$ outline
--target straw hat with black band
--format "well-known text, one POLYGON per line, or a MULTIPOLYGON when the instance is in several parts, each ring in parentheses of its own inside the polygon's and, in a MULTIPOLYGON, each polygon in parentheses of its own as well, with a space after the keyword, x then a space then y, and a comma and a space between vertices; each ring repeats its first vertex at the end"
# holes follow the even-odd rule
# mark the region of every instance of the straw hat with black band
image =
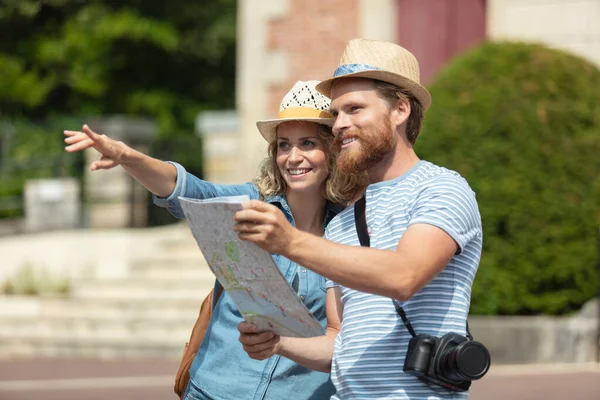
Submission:
POLYGON ((320 82, 316 89, 327 97, 331 96, 331 86, 336 79, 353 77, 358 78, 368 78, 382 81, 393 84, 407 91, 417 99, 425 112, 431 103, 431 97, 429 93, 420 83, 420 75, 418 62, 414 55, 404 48, 394 43, 362 39, 352 39, 348 43, 341 58, 339 65, 332 78, 320 82))
POLYGON ((299 121, 314 122, 331 127, 333 123, 332 115, 328 112, 330 105, 330 100, 322 94, 318 92, 315 88, 319 81, 297 81, 292 88, 284 97, 281 102, 277 118, 273 119, 257 121, 256 125, 263 137, 270 143, 276 138, 276 130, 278 125, 287 121, 299 121))

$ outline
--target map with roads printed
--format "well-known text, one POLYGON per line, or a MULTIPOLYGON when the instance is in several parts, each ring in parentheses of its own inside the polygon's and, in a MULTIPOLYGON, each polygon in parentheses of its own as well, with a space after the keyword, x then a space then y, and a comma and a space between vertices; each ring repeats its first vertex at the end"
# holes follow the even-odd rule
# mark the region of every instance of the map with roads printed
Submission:
POLYGON ((255 325, 260 331, 269 330, 281 336, 296 337, 309 337, 323 335, 324 331, 317 320, 310 312, 279 270, 270 254, 253 243, 241 240, 233 229, 235 212, 242 209, 242 203, 249 200, 248 196, 235 196, 201 200, 179 197, 187 222, 196 241, 209 266, 246 321, 255 325))

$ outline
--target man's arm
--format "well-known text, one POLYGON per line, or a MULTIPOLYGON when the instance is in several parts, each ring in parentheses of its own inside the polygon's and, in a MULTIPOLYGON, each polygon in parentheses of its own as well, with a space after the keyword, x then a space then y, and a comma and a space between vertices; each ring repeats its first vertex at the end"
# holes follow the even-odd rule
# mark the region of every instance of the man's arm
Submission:
POLYGON ((338 287, 327 289, 326 300, 327 327, 325 335, 317 337, 305 338, 279 337, 271 332, 256 333, 256 327, 245 322, 240 323, 238 327, 240 331, 240 340, 244 349, 252 359, 262 360, 277 354, 292 360, 309 369, 330 373, 335 339, 341 328, 342 312, 342 307, 340 291, 338 287))
POLYGON ((342 285, 364 292, 372 293, 404 301, 409 299, 444 269, 458 250, 457 243, 443 230, 432 225, 416 224, 409 227, 402 236, 395 251, 343 245, 298 231, 285 254, 288 258, 342 285))
MULTIPOLYGON (((385 250, 337 244, 294 229, 277 208, 260 202, 250 202, 244 205, 244 209, 236 213, 236 224, 234 228, 242 239, 253 242, 272 253, 282 254, 301 265, 340 284, 358 290, 406 301, 422 288, 446 267, 453 257, 477 236, 481 234, 481 221, 475 195, 464 179, 451 175, 437 177, 423 184, 418 191, 418 196, 411 205, 410 216, 394 250, 385 250)), ((344 235, 356 235, 353 226, 344 226, 344 235)))
POLYGON ((242 239, 251 241, 270 252, 284 255, 291 260, 341 285, 365 292, 372 293, 404 301, 410 298, 430 281, 446 266, 457 251, 458 245, 450 235, 441 229, 427 224, 412 224, 403 234, 395 250, 388 250, 342 245, 301 231, 291 226, 277 208, 260 202, 250 202, 245 205, 245 209, 236 214, 237 223, 234 228, 242 239))

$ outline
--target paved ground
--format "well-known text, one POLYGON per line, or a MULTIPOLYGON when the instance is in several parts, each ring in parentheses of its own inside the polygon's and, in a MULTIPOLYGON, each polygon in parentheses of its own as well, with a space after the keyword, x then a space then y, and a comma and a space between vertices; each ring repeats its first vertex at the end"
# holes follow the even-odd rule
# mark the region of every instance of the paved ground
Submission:
POLYGON ((473 384, 470 399, 475 400, 556 400, 570 399, 585 400, 600 400, 600 364, 594 364, 568 365, 564 364, 551 366, 500 366, 490 369, 489 373, 481 380, 473 384))
POLYGON ((32 400, 36 399, 55 400, 111 400, 115 399, 126 400, 150 400, 177 399, 172 389, 175 372, 178 366, 175 361, 155 360, 128 361, 79 360, 30 360, 26 361, 0 361, 0 400, 32 400))
MULTIPOLYGON (((125 400, 177 400, 172 391, 173 376, 178 365, 176 361, 154 360, 131 361, 66 360, 40 360, 36 361, 0 361, 0 400, 112 400, 116 399, 125 400)), ((593 400, 600 399, 600 366, 596 364, 578 365, 538 366, 503 366, 493 367, 485 378, 473 384, 471 400, 560 400, 564 399, 593 400)))

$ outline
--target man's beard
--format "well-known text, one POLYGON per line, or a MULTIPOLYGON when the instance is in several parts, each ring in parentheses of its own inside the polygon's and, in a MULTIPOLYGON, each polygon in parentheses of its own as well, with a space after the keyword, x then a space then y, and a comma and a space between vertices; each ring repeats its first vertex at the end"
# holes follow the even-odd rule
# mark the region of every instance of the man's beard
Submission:
POLYGON ((377 164, 393 151, 396 145, 397 139, 392 132, 390 121, 384 121, 381 125, 372 129, 355 130, 345 132, 350 136, 358 139, 358 149, 354 150, 341 150, 342 143, 341 136, 336 136, 334 143, 335 148, 338 153, 337 164, 338 170, 342 173, 356 175, 368 170, 377 164))

